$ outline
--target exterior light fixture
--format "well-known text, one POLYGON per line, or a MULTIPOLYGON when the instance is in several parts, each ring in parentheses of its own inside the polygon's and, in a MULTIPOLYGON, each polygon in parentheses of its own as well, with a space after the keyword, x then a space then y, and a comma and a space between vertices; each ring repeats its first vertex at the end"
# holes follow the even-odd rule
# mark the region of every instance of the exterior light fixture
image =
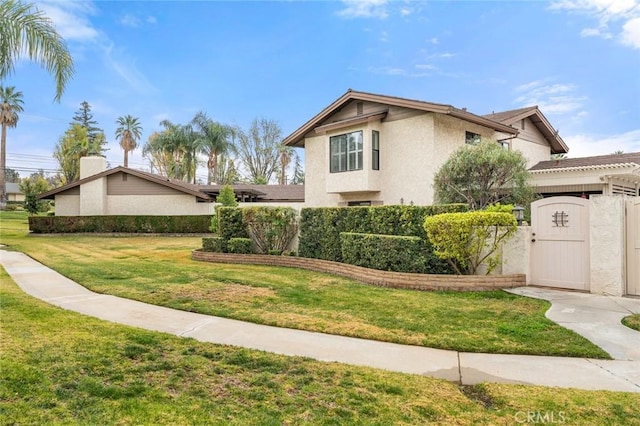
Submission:
POLYGON ((521 226, 524 220, 524 209, 522 206, 516 205, 513 210, 512 212, 515 217, 517 221, 518 226, 521 226))

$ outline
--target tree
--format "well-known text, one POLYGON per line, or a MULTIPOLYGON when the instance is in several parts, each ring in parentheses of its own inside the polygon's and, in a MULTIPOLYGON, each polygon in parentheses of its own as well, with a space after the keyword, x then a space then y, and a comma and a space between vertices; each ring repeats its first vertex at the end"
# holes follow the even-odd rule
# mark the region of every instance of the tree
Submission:
POLYGON ((436 174, 434 178, 435 197, 438 203, 453 203, 462 202, 467 203, 472 210, 481 210, 491 204, 503 203, 526 204, 534 198, 534 190, 528 183, 529 175, 524 156, 518 151, 507 150, 491 140, 483 140, 477 145, 466 145, 455 152, 445 163, 436 174))
POLYGON ((30 4, 26 4, 13 0, 4 0, 0 5, 0 79, 7 77, 14 72, 16 62, 24 55, 44 68, 53 75, 56 83, 56 93, 54 100, 59 101, 68 82, 74 74, 73 61, 64 40, 56 31, 53 22, 42 12, 30 4))
MULTIPOLYGON (((87 130, 87 135, 89 142, 94 143, 98 138, 102 137, 106 144, 106 136, 104 136, 104 132, 101 128, 97 127, 98 122, 93 119, 93 115, 91 112, 91 107, 89 103, 85 101, 83 101, 79 110, 76 112, 70 125, 79 124, 87 130)), ((101 152, 105 150, 101 147, 101 152)))
POLYGON ((34 214, 48 206, 48 202, 44 201, 38 201, 37 198, 38 195, 49 190, 49 183, 38 173, 33 173, 30 177, 22 179, 19 184, 19 188, 25 195, 25 203, 24 201, 25 210, 31 214, 34 214))
MULTIPOLYGON (((12 128, 16 127, 19 119, 18 113, 23 111, 23 107, 22 92, 15 90, 15 87, 6 87, 0 86, 0 123, 1 127, 0 146, 0 208, 4 208, 6 204, 6 134, 8 126, 12 128)), ((2 29, 0 29, 1 34, 2 29)))
POLYGON ((5 181, 8 182, 15 183, 19 183, 20 181, 20 177, 19 172, 10 168, 6 168, 5 171, 5 181))
POLYGON ((115 132, 116 139, 120 139, 120 145, 124 152, 124 167, 128 167, 128 153, 134 150, 139 146, 137 141, 141 138, 142 127, 139 122, 137 117, 129 115, 118 117, 116 122, 119 126, 115 132))
POLYGON ((301 185, 305 183, 305 176, 301 161, 299 156, 297 154, 295 160, 294 173, 292 179, 291 184, 296 185, 301 185))
POLYGON ((165 128, 163 131, 152 134, 149 138, 143 149, 143 155, 151 160, 152 168, 156 169, 159 173, 167 177, 195 183, 195 175, 197 167, 197 134, 193 129, 191 125, 186 125, 174 124, 168 120, 164 120, 159 124, 165 128))
POLYGON ((624 154, 624 151, 622 150, 617 150, 612 153, 614 155, 620 155, 624 154))
POLYGON ((237 207, 238 203, 236 199, 236 196, 234 191, 230 185, 225 185, 220 191, 218 196, 216 198, 216 202, 220 204, 225 207, 237 207))
POLYGON ((80 157, 100 155, 102 145, 104 142, 104 134, 99 135, 93 142, 89 141, 87 129, 79 124, 72 124, 70 127, 60 139, 56 147, 53 155, 58 161, 62 172, 61 183, 66 184, 73 182, 79 179, 80 175, 80 157))
POLYGON ((192 122, 198 131, 197 144, 200 152, 207 156, 208 184, 216 183, 220 184, 219 165, 219 156, 226 153, 229 149, 230 145, 229 138, 230 131, 228 127, 217 123, 208 117, 203 111, 197 113, 192 122))
POLYGON ((281 185, 285 185, 288 183, 287 176, 287 170, 293 158, 297 157, 297 156, 293 148, 289 146, 282 144, 278 144, 279 160, 279 167, 277 172, 279 184, 281 185))
POLYGON ((218 172, 217 183, 221 185, 229 185, 236 184, 240 182, 240 176, 236 167, 233 159, 226 156, 226 155, 222 155, 218 157, 218 164, 217 168, 218 172))
POLYGON ((237 128, 237 134, 238 140, 235 150, 243 167, 248 175, 248 180, 253 183, 260 184, 267 184, 271 179, 278 166, 280 157, 278 148, 281 144, 281 130, 278 124, 274 120, 260 119, 254 119, 249 130, 248 134, 237 128))

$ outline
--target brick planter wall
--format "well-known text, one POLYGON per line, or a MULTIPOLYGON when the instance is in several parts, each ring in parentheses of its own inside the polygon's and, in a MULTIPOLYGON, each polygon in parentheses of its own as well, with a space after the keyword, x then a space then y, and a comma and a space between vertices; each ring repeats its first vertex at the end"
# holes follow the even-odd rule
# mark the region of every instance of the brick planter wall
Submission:
POLYGON ((347 264, 317 259, 290 256, 233 254, 225 253, 206 252, 199 250, 194 250, 191 257, 195 260, 218 263, 266 265, 299 268, 338 275, 353 279, 363 283, 383 287, 429 291, 483 291, 526 286, 526 276, 522 274, 494 276, 440 275, 405 273, 375 270, 347 264))

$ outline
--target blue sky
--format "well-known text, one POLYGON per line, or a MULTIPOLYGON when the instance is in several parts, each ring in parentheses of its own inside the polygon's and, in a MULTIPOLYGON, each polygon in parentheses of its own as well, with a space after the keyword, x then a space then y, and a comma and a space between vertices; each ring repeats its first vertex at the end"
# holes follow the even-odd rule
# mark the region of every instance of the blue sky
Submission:
MULTIPOLYGON (((364 1, 228 1, 179 2, 175 1, 60 1, 36 3, 54 22, 74 56, 76 72, 60 103, 54 103, 54 81, 46 72, 28 61, 20 61, 14 74, 1 83, 16 88, 24 93, 24 109, 17 128, 8 131, 7 165, 27 177, 32 168, 57 169, 51 153, 82 101, 88 101, 109 142, 108 161, 114 166, 122 163, 123 155, 114 136, 116 117, 129 114, 139 117, 144 129, 142 144, 164 119, 186 124, 200 109, 217 121, 247 128, 255 116, 277 120, 285 137, 350 88, 357 90, 449 104, 483 114, 537 104, 569 146, 571 157, 612 153, 616 150, 640 151, 640 0, 488 1, 364 1)), ((149 168, 138 149, 129 157, 131 167, 149 168)))

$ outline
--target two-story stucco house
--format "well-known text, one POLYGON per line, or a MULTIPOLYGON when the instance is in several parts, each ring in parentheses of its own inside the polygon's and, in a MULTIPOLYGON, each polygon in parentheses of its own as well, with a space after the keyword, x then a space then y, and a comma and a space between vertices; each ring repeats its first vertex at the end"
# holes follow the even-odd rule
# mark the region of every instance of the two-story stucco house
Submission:
POLYGON ((481 137, 495 140, 507 149, 518 149, 525 155, 530 166, 549 159, 551 154, 568 152, 568 148, 538 108, 533 107, 482 116, 452 106, 349 90, 286 138, 284 144, 305 149, 305 205, 310 206, 331 206, 405 204, 429 205, 434 201, 433 176, 451 154, 466 143, 476 143, 481 137))

